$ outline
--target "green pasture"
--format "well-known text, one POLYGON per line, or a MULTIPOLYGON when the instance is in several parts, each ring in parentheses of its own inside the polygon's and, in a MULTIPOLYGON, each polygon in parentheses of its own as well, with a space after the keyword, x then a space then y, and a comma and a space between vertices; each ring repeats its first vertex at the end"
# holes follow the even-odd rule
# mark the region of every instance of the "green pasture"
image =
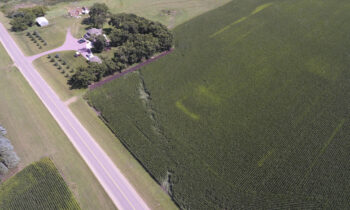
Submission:
POLYGON ((48 158, 44 158, 37 162, 35 162, 24 169, 13 177, 8 180, 0 186, 0 209, 13 209, 15 210, 23 209, 80 209, 79 205, 64 180, 59 173, 52 161, 48 158))
POLYGON ((142 164, 161 186, 165 186, 174 200, 181 208, 198 209, 271 209, 292 208, 301 209, 321 208, 344 209, 350 206, 350 191, 346 181, 350 178, 349 151, 350 124, 349 120, 350 88, 350 32, 349 17, 350 2, 343 0, 307 0, 287 1, 234 0, 224 6, 193 19, 175 28, 176 45, 173 53, 145 67, 140 71, 125 76, 88 93, 89 102, 102 113, 103 119, 124 145, 142 164))

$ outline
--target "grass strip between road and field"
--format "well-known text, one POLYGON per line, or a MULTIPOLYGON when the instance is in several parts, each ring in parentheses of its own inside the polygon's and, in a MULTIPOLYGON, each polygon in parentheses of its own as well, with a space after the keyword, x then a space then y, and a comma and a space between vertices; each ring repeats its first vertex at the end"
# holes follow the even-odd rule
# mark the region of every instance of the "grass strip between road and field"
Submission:
MULTIPOLYGON (((8 132, 7 137, 11 140, 16 152, 21 159, 18 169, 19 170, 34 162, 39 160, 44 157, 50 157, 58 169, 60 173, 75 196, 78 202, 83 209, 115 209, 114 205, 87 166, 56 122, 26 81, 17 68, 11 66, 4 69, 0 69, 1 73, 0 82, 0 124, 6 128, 8 132)), ((8 55, 0 44, 0 60, 9 60, 8 55)))

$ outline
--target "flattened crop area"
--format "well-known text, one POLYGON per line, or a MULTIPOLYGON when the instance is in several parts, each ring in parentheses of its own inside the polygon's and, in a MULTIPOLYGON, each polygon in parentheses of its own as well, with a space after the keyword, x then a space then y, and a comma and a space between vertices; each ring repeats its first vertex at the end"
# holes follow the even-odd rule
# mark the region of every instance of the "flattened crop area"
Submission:
POLYGON ((350 3, 345 0, 330 0, 318 1, 308 0, 286 1, 235 0, 226 5, 196 18, 175 28, 176 47, 173 53, 147 66, 140 71, 114 81, 88 93, 89 102, 101 112, 106 122, 124 144, 173 198, 180 207, 193 209, 272 208, 331 208, 342 209, 349 206, 350 196, 348 181, 350 177, 350 128, 349 112, 350 96, 350 14, 350 3))

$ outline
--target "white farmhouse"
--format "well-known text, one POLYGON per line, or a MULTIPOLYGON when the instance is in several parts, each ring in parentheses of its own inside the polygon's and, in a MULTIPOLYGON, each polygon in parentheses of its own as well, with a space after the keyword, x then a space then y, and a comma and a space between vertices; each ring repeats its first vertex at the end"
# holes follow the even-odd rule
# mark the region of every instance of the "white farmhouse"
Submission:
POLYGON ((49 21, 44 17, 40 17, 36 18, 36 23, 41 27, 47 26, 49 23, 49 21))

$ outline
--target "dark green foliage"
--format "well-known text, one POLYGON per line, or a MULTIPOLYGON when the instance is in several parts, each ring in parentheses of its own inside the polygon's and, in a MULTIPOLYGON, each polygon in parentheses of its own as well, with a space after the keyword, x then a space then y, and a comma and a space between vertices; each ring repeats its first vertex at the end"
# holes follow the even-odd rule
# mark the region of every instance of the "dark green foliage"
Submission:
MULTIPOLYGON (((119 46, 128 41, 133 42, 137 41, 140 42, 145 41, 149 42, 148 45, 152 45, 158 52, 164 51, 170 49, 173 43, 173 36, 171 32, 163 25, 159 23, 148 20, 142 17, 137 16, 133 14, 128 14, 123 13, 117 14, 111 16, 109 23, 110 25, 114 26, 114 28, 109 36, 110 36, 112 46, 119 46), (157 38, 155 40, 146 39, 152 37, 157 38)), ((147 46, 143 47, 147 49, 147 46)))
MULTIPOLYGON (((149 58, 156 53, 162 52, 171 48, 173 41, 173 34, 163 25, 132 14, 123 14, 112 15, 109 23, 114 28, 109 36, 111 40, 111 46, 116 47, 113 59, 105 59, 103 64, 94 71, 95 76, 90 78, 98 80, 104 76, 110 75, 116 72, 119 72, 128 66, 142 61, 149 58), (101 70, 101 73, 96 71, 101 70)), ((94 41, 94 52, 102 52, 107 44, 104 36, 97 36, 94 41)), ((80 76, 70 78, 75 81, 70 83, 71 84, 75 84, 75 88, 87 87, 88 82, 84 82, 89 77, 81 76, 80 76), (80 83, 75 80, 82 78, 84 81, 80 83), (77 84, 84 84, 84 86, 79 87, 77 84)), ((92 70, 86 68, 86 71, 92 72, 92 70)), ((84 72, 84 67, 79 70, 84 72)), ((81 75, 80 71, 75 73, 81 75)))
POLYGON ((51 55, 48 55, 47 58, 50 59, 51 57, 51 55))
POLYGON ((96 37, 94 41, 94 45, 92 46, 94 46, 93 51, 97 53, 101 53, 107 45, 105 37, 102 35, 100 35, 96 37))
POLYGON ((21 8, 7 15, 10 19, 11 17, 10 25, 11 23, 11 29, 14 31, 23 31, 32 26, 35 22, 35 18, 40 16, 44 16, 47 9, 45 7, 39 6, 35 6, 37 7, 27 8, 21 8))
POLYGON ((46 12, 48 9, 46 7, 40 6, 35 6, 37 7, 28 8, 24 8, 19 10, 22 11, 27 12, 27 11, 31 12, 37 17, 45 16, 46 12))
POLYGON ((115 28, 115 30, 114 28, 109 36, 111 41, 111 45, 115 47, 121 46, 123 44, 130 38, 132 37, 132 33, 131 35, 128 31, 115 28))
POLYGON ((86 87, 91 84, 92 81, 97 81, 96 75, 95 74, 95 70, 89 67, 87 68, 81 67, 76 70, 76 71, 69 80, 68 83, 72 88, 79 88, 86 87))
POLYGON ((58 64, 57 69, 61 70, 63 68, 59 65, 58 64))
POLYGON ((59 65, 56 61, 54 64, 54 66, 58 66, 59 65))
POLYGON ((70 209, 75 210, 80 208, 72 193, 54 165, 50 159, 45 158, 28 166, 11 178, 3 183, 0 187, 0 209, 12 210, 25 209, 70 209))
POLYGON ((57 55, 56 53, 55 58, 59 58, 60 57, 58 53, 57 55))
POLYGON ((349 209, 349 190, 350 166, 349 162, 350 134, 349 108, 350 100, 350 50, 349 0, 325 0, 321 1, 307 0, 290 1, 246 0, 234 0, 225 6, 198 17, 174 29, 176 44, 173 53, 124 78, 118 79, 88 93, 89 102, 101 112, 108 125, 123 143, 159 183, 168 182, 172 198, 183 209, 349 209))
POLYGON ((106 4, 104 3, 95 3, 90 9, 90 11, 89 16, 90 14, 89 22, 93 27, 97 28, 101 28, 106 21, 108 16, 108 8, 106 4))
POLYGON ((23 31, 30 27, 34 24, 35 19, 35 15, 31 13, 18 13, 17 15, 13 17, 10 21, 11 29, 13 31, 23 31))
POLYGON ((54 62, 55 60, 56 59, 52 58, 51 57, 50 62, 54 62))

